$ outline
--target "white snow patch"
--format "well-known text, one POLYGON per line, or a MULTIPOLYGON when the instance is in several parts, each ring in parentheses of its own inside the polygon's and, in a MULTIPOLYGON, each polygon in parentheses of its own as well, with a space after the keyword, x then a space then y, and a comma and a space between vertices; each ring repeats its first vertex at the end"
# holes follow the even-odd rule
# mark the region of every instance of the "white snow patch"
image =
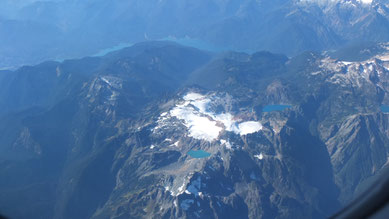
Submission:
POLYGON ((170 182, 166 185, 165 186, 165 191, 169 191, 171 196, 176 197, 186 192, 186 191, 191 192, 189 191, 191 190, 187 189, 187 185, 189 182, 192 176, 192 175, 183 176, 181 175, 171 182, 170 182))
POLYGON ((190 136, 196 139, 201 139, 206 140, 211 142, 218 137, 222 129, 223 128, 219 127, 215 121, 211 121, 208 117, 204 117, 196 110, 189 106, 182 105, 178 105, 170 111, 171 115, 179 119, 184 120, 184 124, 189 130, 189 136, 190 136))
POLYGON ((241 135, 245 135, 260 131, 262 127, 261 123, 254 121, 239 123, 234 118, 234 116, 229 113, 225 113, 217 114, 208 110, 208 105, 212 102, 210 98, 197 93, 192 93, 192 92, 187 94, 182 98, 186 101, 184 103, 178 104, 170 111, 170 115, 184 121, 184 125, 189 129, 189 136, 190 136, 196 139, 201 139, 206 140, 210 142, 218 138, 219 135, 223 128, 227 131, 230 131, 241 135), (221 127, 220 125, 225 126, 221 127))
MULTIPOLYGON (((182 194, 184 193, 186 189, 185 187, 187 183, 187 178, 184 178, 182 182, 181 186, 177 187, 179 188, 175 187, 178 185, 174 185, 175 183, 173 185, 169 186, 165 186, 165 191, 169 191, 171 195, 172 196, 177 197, 177 196, 182 194), (176 188, 178 189, 175 189, 176 188)), ((179 183, 181 182, 176 182, 179 183)))
POLYGON ((358 1, 364 4, 371 4, 373 0, 360 0, 358 1))
POLYGON ((101 77, 102 80, 110 86, 112 86, 112 85, 108 78, 104 77, 101 77))
POLYGON ((202 99, 204 98, 204 96, 200 94, 192 92, 189 93, 184 96, 184 100, 190 101, 202 99))
POLYGON ((254 155, 254 157, 260 159, 258 160, 262 160, 264 157, 262 153, 258 154, 260 155, 254 155))
POLYGON ((229 113, 224 113, 222 114, 215 115, 211 114, 210 116, 215 120, 223 124, 225 128, 227 131, 231 131, 236 133, 239 134, 239 128, 237 127, 237 123, 234 119, 232 115, 229 113))
POLYGON ((254 121, 250 121, 248 122, 244 122, 239 124, 239 130, 241 135, 245 135, 254 133, 259 131, 262 130, 263 127, 262 127, 261 123, 254 121))
POLYGON ((231 149, 232 147, 231 143, 230 142, 223 139, 220 140, 221 145, 226 145, 224 146, 228 149, 231 149))
POLYGON ((178 147, 179 145, 179 141, 175 142, 176 143, 169 145, 172 147, 178 147))
POLYGON ((191 102, 192 105, 196 107, 199 111, 201 113, 207 114, 207 106, 211 101, 210 99, 204 98, 203 99, 199 99, 191 102))
POLYGON ((348 65, 353 64, 353 62, 341 61, 344 65, 348 65))
POLYGON ((109 75, 100 77, 102 81, 109 85, 111 87, 118 89, 122 88, 122 83, 121 79, 111 76, 107 76, 109 75))
POLYGON ((389 61, 389 54, 385 54, 387 55, 380 56, 377 58, 383 61, 389 61))
POLYGON ((185 180, 182 185, 182 187, 181 185, 178 189, 177 195, 181 194, 185 191, 185 187, 186 183, 185 180))

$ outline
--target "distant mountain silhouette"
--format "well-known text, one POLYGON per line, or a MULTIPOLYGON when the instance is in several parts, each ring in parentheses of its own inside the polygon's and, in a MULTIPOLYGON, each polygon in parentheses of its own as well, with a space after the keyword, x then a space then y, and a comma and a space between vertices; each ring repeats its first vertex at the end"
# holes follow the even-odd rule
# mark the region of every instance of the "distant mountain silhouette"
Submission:
MULTIPOLYGON (((31 1, 14 7, 12 15, 0 14, 0 68, 33 64, 48 60, 81 57, 95 54, 102 50, 116 46, 121 43, 134 43, 146 40, 173 39, 195 39, 228 50, 251 51, 267 50, 292 56, 308 50, 320 52, 324 50, 337 49, 347 44, 363 42, 382 42, 389 41, 389 10, 386 2, 376 0, 367 5, 355 0, 320 1, 279 0, 275 1, 233 0, 222 1, 212 0, 199 0, 195 2, 188 0, 172 0, 168 1, 152 0, 115 1, 95 0, 75 0, 73 1, 31 1)), ((7 8, 12 1, 5 1, 0 7, 7 8)))

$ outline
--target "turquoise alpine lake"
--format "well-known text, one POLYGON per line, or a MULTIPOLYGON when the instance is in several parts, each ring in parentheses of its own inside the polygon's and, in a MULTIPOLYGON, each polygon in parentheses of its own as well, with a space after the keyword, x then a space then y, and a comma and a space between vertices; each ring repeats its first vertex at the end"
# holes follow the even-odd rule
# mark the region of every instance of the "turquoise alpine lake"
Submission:
POLYGON ((288 108, 290 108, 293 106, 289 105, 269 105, 265 106, 262 110, 264 112, 282 111, 288 108))
POLYGON ((382 105, 381 108, 382 112, 387 113, 389 113, 389 105, 382 105))
POLYGON ((211 153, 209 153, 203 150, 198 150, 196 151, 192 150, 187 153, 187 154, 192 157, 195 158, 203 158, 210 157, 211 155, 211 153))

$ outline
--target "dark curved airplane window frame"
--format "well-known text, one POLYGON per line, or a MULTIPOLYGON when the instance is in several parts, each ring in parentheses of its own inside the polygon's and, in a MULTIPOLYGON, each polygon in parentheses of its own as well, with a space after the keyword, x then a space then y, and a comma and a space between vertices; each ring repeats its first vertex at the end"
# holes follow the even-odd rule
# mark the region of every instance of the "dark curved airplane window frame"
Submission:
POLYGON ((367 191, 365 191, 357 198, 346 207, 342 210, 330 218, 337 219, 353 219, 364 218, 381 219, 385 219, 389 218, 389 171, 386 171, 381 178, 376 181, 367 191))

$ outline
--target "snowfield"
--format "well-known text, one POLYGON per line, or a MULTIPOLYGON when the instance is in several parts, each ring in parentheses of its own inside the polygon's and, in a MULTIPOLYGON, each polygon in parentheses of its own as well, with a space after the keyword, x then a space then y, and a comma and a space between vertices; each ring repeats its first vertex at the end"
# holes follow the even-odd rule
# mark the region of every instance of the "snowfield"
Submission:
MULTIPOLYGON (((184 125, 188 128, 190 137, 211 142, 217 139, 223 130, 229 131, 241 135, 248 135, 262 130, 262 124, 257 121, 240 121, 234 118, 234 116, 230 113, 222 113, 218 114, 209 109, 209 104, 212 103, 212 99, 198 93, 190 92, 183 97, 184 102, 179 103, 169 112, 170 116, 182 120, 184 125)), ((164 112, 162 115, 167 116, 164 112)))

